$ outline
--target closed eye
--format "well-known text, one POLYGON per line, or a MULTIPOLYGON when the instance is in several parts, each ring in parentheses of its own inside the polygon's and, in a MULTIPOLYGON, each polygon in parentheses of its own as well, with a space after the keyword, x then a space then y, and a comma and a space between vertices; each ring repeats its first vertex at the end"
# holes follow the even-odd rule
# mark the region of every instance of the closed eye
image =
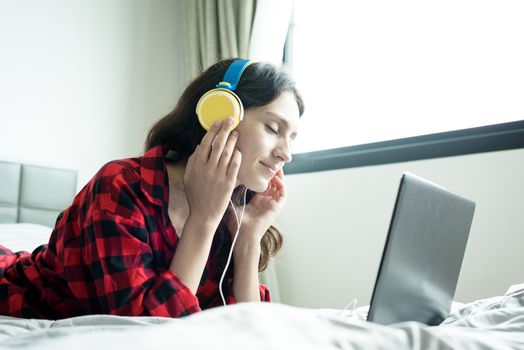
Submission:
POLYGON ((266 129, 270 132, 274 134, 278 134, 278 131, 271 127, 270 125, 266 124, 265 125, 266 129))

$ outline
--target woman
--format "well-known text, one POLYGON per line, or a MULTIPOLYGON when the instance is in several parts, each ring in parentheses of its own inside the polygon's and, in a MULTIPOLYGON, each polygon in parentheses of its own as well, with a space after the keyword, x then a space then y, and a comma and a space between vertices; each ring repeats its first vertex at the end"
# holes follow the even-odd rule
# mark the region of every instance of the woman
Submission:
POLYGON ((230 118, 222 123, 218 122, 207 132, 200 124, 195 114, 196 105, 201 96, 221 81, 228 68, 236 60, 225 60, 210 67, 187 87, 174 110, 156 123, 150 131, 146 143, 146 152, 142 157, 114 161, 106 164, 78 194, 70 207, 59 215, 48 245, 39 246, 32 254, 25 252, 13 253, 0 245, 0 314, 18 317, 56 319, 88 314, 143 315, 177 317, 218 305, 247 301, 270 301, 269 290, 258 282, 258 272, 266 268, 269 260, 280 248, 282 239, 278 230, 271 226, 281 209, 285 198, 282 166, 291 160, 290 145, 295 136, 299 117, 303 112, 302 100, 289 76, 269 64, 255 63, 245 67, 236 91, 245 109, 245 116, 233 132, 230 118), (220 281, 226 266, 233 239, 232 235, 237 237, 233 249, 233 263, 227 271, 222 285, 220 281), (247 195, 245 210, 241 219, 233 207, 243 207, 243 195, 247 195), (222 302, 220 285, 224 289, 222 302))

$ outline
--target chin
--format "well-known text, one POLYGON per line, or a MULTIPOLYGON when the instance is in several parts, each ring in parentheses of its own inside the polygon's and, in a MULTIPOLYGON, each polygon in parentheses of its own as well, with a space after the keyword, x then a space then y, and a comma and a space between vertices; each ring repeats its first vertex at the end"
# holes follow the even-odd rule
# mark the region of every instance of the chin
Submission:
POLYGON ((251 178, 246 181, 240 181, 240 183, 247 187, 250 190, 258 193, 263 192, 267 189, 269 182, 270 181, 262 178, 256 179, 251 178))

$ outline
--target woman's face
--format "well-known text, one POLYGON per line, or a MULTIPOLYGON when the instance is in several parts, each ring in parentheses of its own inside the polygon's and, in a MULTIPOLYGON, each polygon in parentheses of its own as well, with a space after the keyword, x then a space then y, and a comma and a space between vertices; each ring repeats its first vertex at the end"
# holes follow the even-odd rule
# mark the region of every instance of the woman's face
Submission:
POLYGON ((243 184, 252 191, 259 192, 265 191, 270 181, 284 164, 291 161, 291 144, 296 136, 299 119, 299 109, 294 95, 290 92, 284 92, 269 104, 263 106, 251 108, 245 111, 244 117, 237 128, 239 136, 236 146, 242 154, 242 159, 237 180, 237 185, 243 184))

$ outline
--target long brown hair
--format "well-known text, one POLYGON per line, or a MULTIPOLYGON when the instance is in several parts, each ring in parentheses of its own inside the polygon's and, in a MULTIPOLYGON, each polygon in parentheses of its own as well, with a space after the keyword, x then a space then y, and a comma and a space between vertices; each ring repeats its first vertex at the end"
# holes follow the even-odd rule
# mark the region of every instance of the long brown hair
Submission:
MULTIPOLYGON (((235 59, 233 58, 221 61, 211 66, 191 82, 185 89, 173 110, 155 123, 148 133, 145 145, 146 151, 157 146, 163 146, 172 151, 170 158, 165 161, 185 163, 196 147, 200 143, 206 132, 199 123, 195 112, 197 103, 201 96, 206 92, 214 88, 222 79, 227 69, 235 59)), ((288 74, 271 64, 256 62, 248 66, 243 73, 235 92, 241 100, 245 110, 269 104, 284 92, 290 92, 295 96, 301 117, 304 112, 304 106, 302 98, 296 88, 294 82, 288 74)), ((270 226, 265 233, 261 241, 261 253, 259 263, 259 272, 266 269, 271 258, 276 255, 283 243, 282 233, 275 226, 270 226)), ((224 245, 230 244, 230 235, 226 225, 222 224, 218 227, 216 235, 224 245)), ((241 204, 239 194, 244 192, 245 187, 239 186, 233 193, 232 199, 235 204, 241 204)), ((247 203, 257 193, 247 190, 247 203)), ((223 224, 231 213, 227 210, 223 217, 222 222, 223 224)))

